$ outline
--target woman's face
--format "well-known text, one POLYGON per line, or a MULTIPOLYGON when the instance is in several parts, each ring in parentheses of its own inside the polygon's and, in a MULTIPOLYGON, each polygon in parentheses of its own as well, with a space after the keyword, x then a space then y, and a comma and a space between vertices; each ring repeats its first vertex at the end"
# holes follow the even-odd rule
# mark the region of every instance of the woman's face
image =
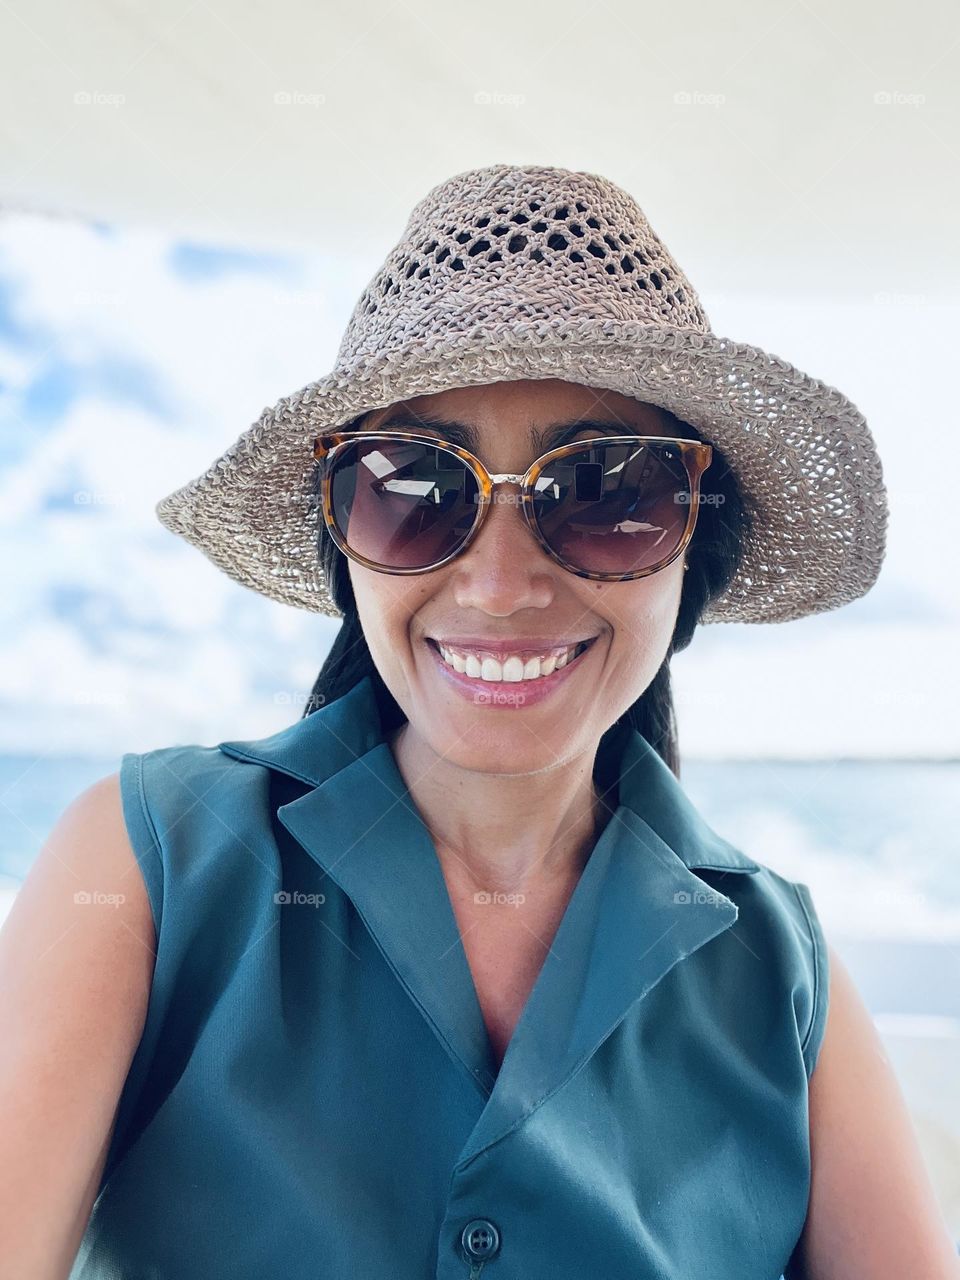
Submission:
MULTIPOLYGON (((500 489, 481 531, 466 551, 441 568, 421 575, 391 576, 348 562, 361 624, 377 669, 411 725, 435 753, 462 767, 487 772, 535 772, 595 751, 601 735, 648 687, 665 657, 674 628, 681 592, 684 560, 682 556, 655 574, 627 582, 594 582, 569 572, 549 557, 528 529, 513 487, 500 489), (444 641, 478 637, 513 642, 524 651, 597 637, 547 697, 526 696, 527 681, 510 684, 517 696, 499 703, 484 697, 481 680, 475 700, 461 694, 451 683, 429 638, 444 641)), ((553 379, 513 381, 461 388, 412 399, 368 415, 361 428, 374 431, 401 409, 409 411, 408 425, 389 429, 428 431, 431 415, 467 425, 475 430, 479 446, 475 452, 491 473, 523 473, 536 456, 531 431, 589 419, 610 425, 606 435, 622 431, 653 435, 673 435, 661 410, 616 393, 553 379)), ((595 427, 571 431, 564 443, 601 434, 595 427)))

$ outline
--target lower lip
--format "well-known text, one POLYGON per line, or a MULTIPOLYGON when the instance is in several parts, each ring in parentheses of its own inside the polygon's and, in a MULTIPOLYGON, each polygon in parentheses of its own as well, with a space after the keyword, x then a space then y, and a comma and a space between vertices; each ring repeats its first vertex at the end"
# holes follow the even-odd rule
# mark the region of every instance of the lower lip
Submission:
POLYGON ((579 669, 596 645, 595 639, 579 656, 551 674, 527 681, 484 681, 458 672, 444 661, 438 649, 431 642, 425 642, 441 674, 460 695, 477 706, 511 710, 520 710, 540 702, 548 697, 579 669))

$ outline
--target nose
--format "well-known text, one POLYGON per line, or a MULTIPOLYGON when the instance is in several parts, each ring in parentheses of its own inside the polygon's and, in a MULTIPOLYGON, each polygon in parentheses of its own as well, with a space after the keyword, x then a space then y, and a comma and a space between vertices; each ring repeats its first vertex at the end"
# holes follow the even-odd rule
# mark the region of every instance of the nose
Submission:
MULTIPOLYGON (((460 607, 477 609, 492 615, 506 616, 522 608, 547 607, 555 597, 555 570, 562 571, 547 555, 528 526, 521 507, 519 482, 497 484, 493 492, 493 500, 480 530, 469 547, 453 564, 455 572, 455 597, 460 607)), ((515 481, 513 474, 499 473, 493 479, 515 481)))

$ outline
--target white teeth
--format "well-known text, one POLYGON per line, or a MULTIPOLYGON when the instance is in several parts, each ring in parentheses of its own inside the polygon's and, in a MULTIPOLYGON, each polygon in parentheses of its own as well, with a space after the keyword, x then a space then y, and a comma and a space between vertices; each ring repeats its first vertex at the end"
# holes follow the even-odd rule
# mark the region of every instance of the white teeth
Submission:
POLYGON ((502 679, 505 681, 522 681, 524 677, 524 669, 525 665, 520 657, 514 656, 509 656, 502 666, 502 679))
POLYGON ((554 653, 544 657, 532 657, 525 662, 520 655, 508 655, 503 662, 489 656, 480 657, 471 653, 460 653, 439 645, 443 660, 455 670, 472 678, 488 681, 520 682, 539 678, 564 667, 575 655, 579 646, 571 646, 559 654, 554 653))
POLYGON ((503 679, 501 664, 493 658, 484 658, 480 667, 480 678, 486 681, 494 681, 503 679))

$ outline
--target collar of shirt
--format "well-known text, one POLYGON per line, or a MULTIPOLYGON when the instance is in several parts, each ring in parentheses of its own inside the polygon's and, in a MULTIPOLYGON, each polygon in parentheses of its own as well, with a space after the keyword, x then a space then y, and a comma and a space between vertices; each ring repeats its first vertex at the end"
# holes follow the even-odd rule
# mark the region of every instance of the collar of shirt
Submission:
POLYGON ((308 785, 305 794, 277 809, 279 821, 350 899, 388 963, 448 1052, 466 1071, 488 1101, 460 1161, 469 1161, 519 1123, 589 1059, 639 1000, 676 965, 736 922, 736 903, 695 872, 754 874, 762 867, 709 828, 662 759, 636 730, 625 735, 619 765, 619 804, 590 854, 512 1037, 498 1074, 494 1069, 490 1045, 453 909, 433 843, 385 739, 372 682, 367 676, 344 696, 267 738, 218 743, 224 754, 281 772, 308 785))

